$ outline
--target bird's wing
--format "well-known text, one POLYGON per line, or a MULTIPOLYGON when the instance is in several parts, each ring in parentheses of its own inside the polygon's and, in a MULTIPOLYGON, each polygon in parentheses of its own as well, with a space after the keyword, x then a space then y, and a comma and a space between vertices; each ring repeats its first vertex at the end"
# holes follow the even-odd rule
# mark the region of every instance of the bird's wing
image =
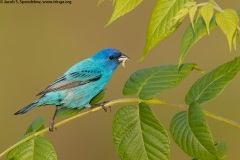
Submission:
POLYGON ((84 68, 80 71, 76 72, 72 71, 74 72, 69 71, 64 74, 64 75, 60 77, 46 88, 45 90, 37 94, 38 95, 46 94, 46 93, 58 91, 72 88, 76 87, 92 82, 99 80, 102 76, 103 72, 101 69, 97 68, 93 67, 95 68, 84 68))

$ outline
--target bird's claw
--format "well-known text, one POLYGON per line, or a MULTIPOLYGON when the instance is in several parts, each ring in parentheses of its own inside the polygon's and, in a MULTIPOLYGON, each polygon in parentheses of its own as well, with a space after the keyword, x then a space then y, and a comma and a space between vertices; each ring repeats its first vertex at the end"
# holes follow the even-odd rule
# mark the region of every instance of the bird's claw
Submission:
POLYGON ((109 112, 111 112, 111 106, 107 107, 103 105, 101 106, 106 113, 109 107, 109 112))
POLYGON ((104 102, 96 104, 94 104, 90 107, 101 106, 104 111, 107 112, 108 108, 109 108, 110 113, 111 111, 111 106, 107 107, 105 105, 110 101, 104 101, 104 102))
POLYGON ((49 131, 52 132, 55 130, 56 130, 58 129, 54 127, 54 120, 53 120, 50 122, 49 131))
POLYGON ((105 105, 110 101, 105 101, 99 104, 101 107, 102 107, 105 112, 107 112, 108 108, 109 108, 109 112, 111 112, 111 106, 107 107, 105 105))
POLYGON ((104 111, 107 112, 107 107, 106 107, 103 105, 101 106, 104 111))
POLYGON ((109 106, 109 112, 111 112, 111 106, 109 106))

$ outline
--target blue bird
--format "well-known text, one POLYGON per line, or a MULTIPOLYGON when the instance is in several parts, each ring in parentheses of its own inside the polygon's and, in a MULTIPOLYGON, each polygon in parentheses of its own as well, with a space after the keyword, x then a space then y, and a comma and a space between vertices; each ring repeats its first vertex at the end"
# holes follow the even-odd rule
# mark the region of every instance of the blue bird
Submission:
MULTIPOLYGON (((122 63, 124 64, 126 60, 129 60, 129 57, 121 53, 118 49, 109 48, 102 50, 90 58, 81 61, 74 65, 68 70, 60 77, 47 87, 46 89, 36 95, 43 95, 35 101, 24 108, 16 112, 15 115, 27 113, 30 110, 39 106, 52 105, 56 105, 56 110, 54 114, 53 118, 50 124, 49 130, 52 131, 54 130, 54 120, 57 113, 58 109, 65 107, 70 109, 74 109, 91 108, 90 101, 100 93, 104 88, 109 81, 113 73, 118 66, 122 63)), ((104 104, 103 102, 101 107, 106 111, 104 104)))

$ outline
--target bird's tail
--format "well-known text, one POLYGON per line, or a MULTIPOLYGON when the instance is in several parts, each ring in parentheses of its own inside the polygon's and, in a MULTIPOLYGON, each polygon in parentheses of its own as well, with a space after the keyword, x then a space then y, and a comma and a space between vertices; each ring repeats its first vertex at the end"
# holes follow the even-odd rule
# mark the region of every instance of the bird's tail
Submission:
POLYGON ((32 103, 20 110, 15 113, 14 114, 14 115, 23 114, 36 107, 40 106, 38 102, 40 101, 38 100, 32 103))

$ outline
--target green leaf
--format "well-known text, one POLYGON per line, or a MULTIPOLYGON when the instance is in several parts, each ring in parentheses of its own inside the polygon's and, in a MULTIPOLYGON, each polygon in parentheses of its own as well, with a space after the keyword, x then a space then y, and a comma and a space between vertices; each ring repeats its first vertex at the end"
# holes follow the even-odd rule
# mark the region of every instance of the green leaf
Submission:
POLYGON ((155 116, 149 106, 145 103, 139 103, 139 107, 135 106, 126 106, 119 109, 115 115, 113 122, 113 139, 115 148, 120 158, 120 159, 143 160, 152 160, 156 159, 161 160, 166 160, 170 159, 170 144, 168 136, 166 131, 155 116))
MULTIPOLYGON (((191 24, 190 24, 184 33, 181 44, 181 49, 180 53, 179 66, 183 61, 183 60, 191 47, 199 40, 205 35, 207 34, 207 30, 205 26, 205 23, 202 17, 200 17, 197 21, 195 20, 193 24, 194 24, 194 31, 191 24)), ((214 16, 210 22, 209 26, 209 30, 211 30, 216 27, 216 24, 214 16)))
POLYGON ((176 21, 176 24, 179 20, 180 22, 184 17, 185 19, 185 17, 189 12, 188 8, 183 7, 185 8, 183 8, 179 11, 175 17, 174 16, 172 20, 175 21, 176 21))
POLYGON ((44 120, 43 116, 38 116, 40 117, 36 118, 28 128, 24 135, 27 135, 31 133, 39 131, 43 129, 44 129, 44 120))
POLYGON ((55 152, 54 148, 50 141, 46 138, 44 137, 38 136, 31 139, 29 140, 17 147, 10 151, 7 157, 7 160, 47 160, 57 160, 57 156, 55 152))
POLYGON ((185 103, 190 104, 195 101, 196 102, 200 103, 200 104, 209 100, 215 97, 221 93, 229 82, 236 76, 240 69, 240 57, 238 57, 233 60, 224 64, 217 68, 206 74, 195 82, 190 89, 187 94, 185 98, 185 103))
POLYGON ((226 143, 220 142, 222 143, 218 143, 215 145, 219 156, 220 158, 220 160, 226 160, 227 151, 227 147, 226 143))
POLYGON ((210 3, 213 5, 214 9, 220 12, 224 12, 223 11, 219 5, 213 0, 209 0, 209 4, 210 3))
POLYGON ((148 25, 148 29, 145 47, 144 52, 140 60, 140 61, 144 59, 147 55, 150 50, 158 43, 172 34, 180 25, 182 21, 182 19, 179 21, 173 21, 171 20, 175 17, 182 7, 182 6, 188 2, 192 2, 192 0, 158 0, 151 15, 150 20, 148 25))
POLYGON ((177 14, 173 19, 173 20, 177 21, 181 21, 184 17, 185 19, 185 16, 189 13, 192 8, 197 7, 196 4, 196 2, 187 2, 187 4, 186 2, 178 12, 177 14))
POLYGON ((194 31, 194 17, 196 13, 197 9, 197 6, 195 5, 189 9, 189 16, 192 26, 192 27, 194 31))
POLYGON ((185 111, 180 112, 174 116, 171 122, 170 127, 170 131, 172 136, 174 140, 185 153, 192 157, 194 157, 198 159, 207 160, 215 160, 219 159, 217 151, 214 145, 212 136, 205 119, 204 114, 198 103, 192 103, 189 108, 189 112, 185 111))
POLYGON ((201 16, 201 14, 200 10, 199 10, 195 21, 198 22, 198 20, 201 16))
POLYGON ((221 10, 221 9, 217 3, 213 0, 209 0, 209 4, 210 3, 215 7, 220 10, 221 10))
MULTIPOLYGON (((220 160, 226 160, 227 148, 226 143, 215 143, 215 146, 217 150, 219 157, 220 160)), ((191 159, 194 160, 198 160, 195 158, 191 159)))
POLYGON ((115 5, 114 11, 109 21, 106 25, 107 26, 120 17, 126 14, 138 6, 143 0, 116 0, 115 5))
POLYGON ((183 5, 184 8, 188 8, 189 9, 197 4, 197 3, 193 1, 190 1, 186 3, 183 5))
MULTIPOLYGON (((53 146, 50 141, 46 138, 42 136, 36 136, 22 144, 16 147, 9 152, 7 156, 7 160, 41 160, 45 159, 50 160, 57 160, 57 156, 53 146)), ((32 122, 32 123, 28 128, 23 137, 24 138, 41 130, 44 128, 44 118, 41 116, 40 116, 32 122)))
POLYGON ((238 15, 239 18, 240 16, 240 9, 236 10, 236 11, 238 15))
POLYGON ((240 35, 238 34, 237 33, 236 39, 239 43, 240 45, 240 35))
POLYGON ((165 91, 174 87, 182 81, 193 69, 197 68, 195 64, 184 64, 182 65, 181 66, 180 71, 177 65, 172 65, 160 66, 139 70, 130 76, 130 77, 127 81, 123 89, 123 95, 128 95, 137 94, 140 99, 149 99, 153 98, 160 93, 165 91))
POLYGON ((210 22, 213 16, 214 9, 212 3, 207 3, 207 4, 203 6, 200 10, 200 12, 202 16, 206 26, 208 34, 210 34, 210 27, 209 29, 210 22))
POLYGON ((235 51, 237 48, 237 42, 238 32, 236 31, 233 37, 233 43, 232 41, 235 51))
POLYGON ((227 9, 223 12, 216 14, 216 22, 223 32, 227 37, 230 50, 230 52, 231 52, 233 37, 234 36, 237 29, 238 23, 239 23, 239 19, 236 11, 232 9, 227 9))
MULTIPOLYGON (((197 18, 194 22, 194 29, 193 31, 192 25, 189 25, 184 34, 181 44, 181 49, 180 53, 179 66, 183 61, 183 60, 190 49, 194 44, 200 40, 203 36, 207 34, 207 32, 203 18, 199 18, 197 21, 197 18)), ((215 19, 215 17, 213 16, 210 22, 209 29, 211 30, 217 26, 215 19)), ((240 18, 240 8, 239 10, 237 10, 238 15, 240 18)))

